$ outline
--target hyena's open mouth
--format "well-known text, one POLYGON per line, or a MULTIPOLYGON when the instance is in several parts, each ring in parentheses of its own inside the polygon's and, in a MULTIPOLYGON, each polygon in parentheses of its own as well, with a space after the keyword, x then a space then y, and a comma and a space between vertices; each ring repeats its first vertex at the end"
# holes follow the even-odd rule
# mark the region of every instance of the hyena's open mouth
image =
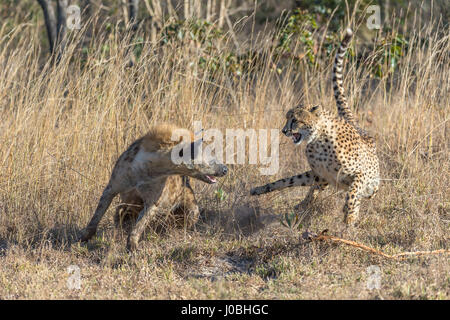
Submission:
POLYGON ((200 173, 193 176, 193 177, 201 181, 209 184, 213 184, 217 182, 216 178, 213 176, 200 173))
POLYGON ((206 179, 207 178, 209 183, 212 184, 216 183, 217 181, 214 177, 206 175, 206 179))

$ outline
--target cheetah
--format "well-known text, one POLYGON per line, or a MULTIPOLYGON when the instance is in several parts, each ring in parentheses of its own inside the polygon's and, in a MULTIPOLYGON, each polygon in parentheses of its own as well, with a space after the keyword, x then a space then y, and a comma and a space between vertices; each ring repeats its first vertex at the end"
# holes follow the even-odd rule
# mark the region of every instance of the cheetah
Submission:
POLYGON ((343 60, 353 33, 351 29, 347 29, 345 35, 335 56, 332 80, 338 115, 337 117, 332 115, 321 106, 306 107, 302 105, 297 106, 288 111, 286 115, 286 123, 282 131, 287 137, 291 137, 296 146, 306 141, 306 156, 311 169, 310 171, 254 188, 250 191, 251 195, 258 195, 295 186, 310 186, 309 191, 303 201, 294 208, 297 210, 309 205, 315 198, 318 192, 323 190, 328 186, 347 191, 344 208, 344 222, 348 225, 353 225, 356 221, 359 213, 361 198, 372 198, 377 193, 379 185, 379 162, 376 153, 375 140, 359 127, 347 103, 343 86, 343 60))
POLYGON ((138 241, 146 226, 152 222, 156 223, 155 218, 163 212, 177 220, 191 225, 197 221, 199 214, 199 210, 192 190, 188 181, 188 176, 210 184, 217 182, 216 177, 224 177, 229 169, 215 159, 198 157, 202 140, 194 141, 194 134, 188 130, 169 124, 161 124, 155 126, 144 136, 132 143, 116 162, 109 181, 103 192, 96 210, 87 227, 83 230, 79 240, 85 242, 94 236, 100 221, 113 200, 118 194, 128 205, 118 207, 115 218, 116 226, 122 218, 136 219, 127 240, 127 250, 134 251, 138 246, 138 241), (140 213, 133 212, 133 208, 140 208, 140 213), (176 159, 182 159, 179 161, 174 161, 174 154, 176 159))

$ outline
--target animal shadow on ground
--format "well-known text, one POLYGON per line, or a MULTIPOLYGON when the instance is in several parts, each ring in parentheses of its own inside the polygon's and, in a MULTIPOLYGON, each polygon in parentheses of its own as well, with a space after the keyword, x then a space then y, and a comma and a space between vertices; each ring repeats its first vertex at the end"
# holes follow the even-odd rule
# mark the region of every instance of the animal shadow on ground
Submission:
MULTIPOLYGON (((272 210, 246 204, 222 211, 203 210, 199 221, 195 227, 198 232, 215 232, 225 239, 249 239, 248 245, 210 256, 201 257, 195 262, 195 266, 180 271, 180 275, 186 278, 200 278, 214 281, 238 274, 257 274, 265 280, 277 278, 283 271, 273 260, 279 255, 293 255, 308 259, 312 253, 308 242, 301 239, 299 230, 289 230, 280 223, 282 215, 274 214, 272 210), (255 245, 251 245, 254 241, 255 245)), ((312 212, 321 209, 313 207, 312 212)), ((308 215, 305 219, 312 219, 308 215)))
POLYGON ((0 257, 5 256, 8 249, 8 241, 5 239, 0 239, 0 257))
POLYGON ((265 212, 259 207, 255 207, 248 204, 244 204, 236 207, 220 211, 208 210, 203 209, 201 212, 199 221, 195 227, 199 232, 206 232, 209 230, 220 230, 223 236, 229 238, 249 237, 269 225, 279 221, 279 216, 277 215, 265 212))
POLYGON ((59 223, 50 228, 39 225, 39 224, 30 230, 26 232, 26 234, 21 236, 23 240, 18 240, 15 235, 16 231, 13 227, 4 238, 0 238, 0 257, 5 256, 15 247, 20 247, 25 250, 31 250, 45 247, 49 249, 68 251, 73 242, 75 242, 80 231, 79 227, 74 224, 59 224, 59 223))

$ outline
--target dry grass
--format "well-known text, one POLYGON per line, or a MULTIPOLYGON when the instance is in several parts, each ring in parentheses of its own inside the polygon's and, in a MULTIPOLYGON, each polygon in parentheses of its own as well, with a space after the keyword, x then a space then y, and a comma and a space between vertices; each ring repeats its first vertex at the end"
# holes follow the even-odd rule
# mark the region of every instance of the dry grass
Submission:
MULTIPOLYGON (((163 235, 147 234, 135 256, 125 252, 126 237, 114 231, 110 210, 101 223, 97 238, 84 247, 71 242, 90 218, 116 159, 126 146, 154 123, 168 121, 191 128, 194 120, 201 120, 206 128, 280 128, 283 123, 283 112, 302 96, 309 103, 320 102, 330 110, 335 110, 330 81, 330 63, 295 75, 293 68, 280 77, 268 62, 251 75, 236 79, 219 72, 212 80, 189 65, 198 49, 188 45, 158 49, 146 43, 145 53, 132 69, 124 67, 127 41, 114 34, 105 40, 112 50, 107 57, 98 45, 84 67, 80 68, 82 57, 74 44, 67 49, 72 61, 64 60, 56 67, 40 63, 40 50, 35 27, 23 25, 8 36, 0 29, 0 298, 167 298, 171 299, 200 298, 279 298, 284 299, 323 298, 448 299, 450 284, 448 256, 413 257, 404 261, 390 261, 342 246, 301 241, 298 232, 282 227, 278 219, 307 193, 300 188, 255 198, 248 197, 250 187, 278 178, 298 173, 307 169, 302 147, 294 149, 290 141, 280 136, 280 170, 276 176, 260 176, 255 165, 230 165, 231 173, 215 187, 195 182, 194 189, 206 214, 194 231, 176 231, 163 235), (79 265, 81 272, 81 290, 71 290, 66 287, 68 265, 79 265), (369 290, 366 284, 370 264, 381 267, 381 289, 369 290), (220 186, 229 196, 221 202, 216 199, 214 191, 220 186), (292 77, 299 77, 304 92, 292 84, 292 77)), ((363 127, 376 134, 383 180, 379 193, 375 199, 364 202, 358 227, 346 232, 346 237, 391 254, 405 251, 449 249, 450 197, 449 113, 450 35, 434 32, 433 25, 410 33, 410 48, 394 77, 370 81, 367 65, 350 65, 345 80, 351 102, 358 106, 358 116, 363 127), (418 42, 419 38, 428 38, 428 43, 418 42)), ((328 190, 311 209, 311 219, 305 219, 304 226, 317 231, 327 228, 333 233, 342 230, 342 196, 328 190)))

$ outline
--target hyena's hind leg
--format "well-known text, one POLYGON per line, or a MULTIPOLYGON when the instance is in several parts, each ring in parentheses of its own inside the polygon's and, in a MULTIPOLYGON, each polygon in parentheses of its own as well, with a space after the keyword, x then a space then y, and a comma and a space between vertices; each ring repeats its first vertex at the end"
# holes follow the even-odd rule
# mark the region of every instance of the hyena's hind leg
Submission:
POLYGON ((95 234, 99 223, 114 198, 118 193, 113 190, 111 184, 108 185, 104 190, 94 214, 86 228, 83 230, 79 240, 83 242, 90 240, 95 234))
POLYGON ((184 176, 183 175, 181 182, 182 184, 179 195, 174 203, 165 216, 157 226, 156 232, 163 232, 173 228, 181 228, 186 230, 191 228, 196 224, 198 220, 200 215, 200 211, 195 198, 195 195, 190 185, 189 178, 184 176))
POLYGON ((258 187, 251 189, 250 194, 253 195, 259 195, 267 193, 278 190, 281 190, 285 188, 297 186, 312 186, 318 184, 322 179, 311 171, 309 171, 304 173, 288 178, 281 179, 271 183, 258 187))
POLYGON ((183 187, 183 191, 182 198, 179 204, 172 210, 171 214, 175 220, 176 227, 181 228, 188 229, 192 227, 196 224, 198 220, 200 215, 200 211, 194 196, 193 190, 187 187, 183 187))
POLYGON ((126 193, 120 194, 121 204, 117 206, 114 218, 114 222, 116 229, 120 229, 125 231, 127 233, 131 232, 132 227, 133 227, 140 212, 144 208, 144 203, 142 199, 139 195, 135 189, 126 193))

